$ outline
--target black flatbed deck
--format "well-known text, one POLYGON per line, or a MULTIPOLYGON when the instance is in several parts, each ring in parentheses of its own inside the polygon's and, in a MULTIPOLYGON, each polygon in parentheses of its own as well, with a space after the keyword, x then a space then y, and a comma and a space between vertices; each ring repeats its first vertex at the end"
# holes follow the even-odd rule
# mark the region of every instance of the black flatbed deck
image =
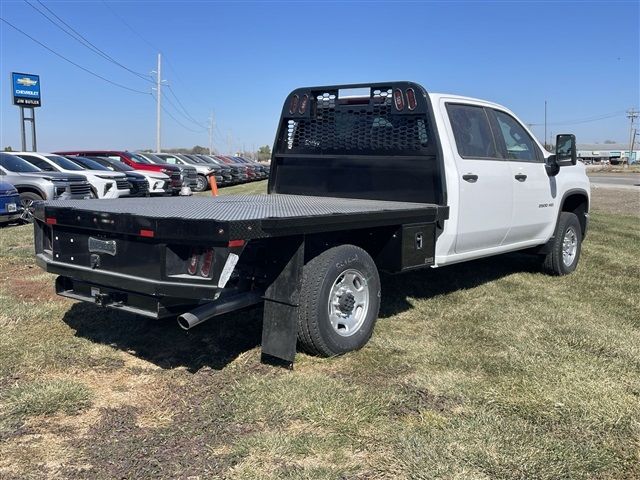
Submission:
POLYGON ((55 225, 65 225, 107 232, 138 235, 140 230, 151 230, 155 238, 188 241, 199 239, 214 241, 226 241, 234 239, 250 239, 304 233, 309 233, 410 223, 431 223, 447 214, 446 208, 434 204, 279 194, 260 194, 211 197, 196 196, 192 197, 128 198, 113 200, 70 200, 45 202, 36 209, 35 215, 39 220, 54 219, 55 225))

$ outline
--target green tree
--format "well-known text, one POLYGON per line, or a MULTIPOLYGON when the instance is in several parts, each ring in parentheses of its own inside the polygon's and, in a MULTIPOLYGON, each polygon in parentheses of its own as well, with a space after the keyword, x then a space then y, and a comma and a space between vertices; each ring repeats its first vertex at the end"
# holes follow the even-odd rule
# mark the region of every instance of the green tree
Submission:
POLYGON ((7 152, 12 152, 13 150, 11 146, 8 146, 4 148, 4 151, 7 152))
POLYGON ((269 145, 265 145, 258 148, 258 160, 262 162, 266 162, 270 161, 271 157, 271 148, 269 145))
POLYGON ((209 152, 208 148, 197 145, 192 148, 190 153, 195 154, 208 154, 209 152))

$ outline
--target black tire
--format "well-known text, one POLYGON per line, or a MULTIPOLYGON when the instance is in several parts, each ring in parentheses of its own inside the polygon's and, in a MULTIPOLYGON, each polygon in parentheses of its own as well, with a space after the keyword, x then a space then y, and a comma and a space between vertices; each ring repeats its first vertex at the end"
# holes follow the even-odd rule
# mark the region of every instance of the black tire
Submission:
POLYGON ((198 174, 196 180, 196 184, 194 188, 194 191, 198 192, 202 192, 207 190, 209 186, 208 179, 203 175, 198 174))
POLYGON ((21 216, 21 220, 27 223, 33 223, 33 206, 34 202, 45 200, 41 196, 35 193, 31 192, 22 192, 19 194, 20 198, 20 202, 23 209, 23 212, 21 216))
POLYGON ((298 318, 298 342, 300 347, 310 354, 328 357, 342 354, 362 348, 371 337, 379 311, 380 301, 380 280, 375 263, 366 251, 353 245, 341 245, 325 251, 311 260, 304 266, 298 318), (342 282, 346 281, 346 273, 354 276, 354 290, 357 296, 363 289, 367 290, 366 308, 353 305, 353 297, 346 283, 339 302, 332 307, 355 312, 354 317, 358 319, 350 332, 338 323, 336 327, 332 325, 329 313, 329 302, 333 295, 334 285, 343 285, 338 281, 342 276, 342 282), (337 306, 342 301, 343 296, 345 305, 337 306), (361 314, 357 313, 361 307, 361 314))
POLYGON ((544 270, 549 274, 558 276, 570 274, 575 270, 579 261, 581 251, 582 235, 581 227, 578 219, 576 215, 570 212, 561 212, 557 223, 551 250, 544 258, 543 265, 544 270), (565 238, 571 238, 572 234, 575 236, 575 252, 573 256, 564 257, 565 238), (564 260, 570 260, 569 262, 564 260))

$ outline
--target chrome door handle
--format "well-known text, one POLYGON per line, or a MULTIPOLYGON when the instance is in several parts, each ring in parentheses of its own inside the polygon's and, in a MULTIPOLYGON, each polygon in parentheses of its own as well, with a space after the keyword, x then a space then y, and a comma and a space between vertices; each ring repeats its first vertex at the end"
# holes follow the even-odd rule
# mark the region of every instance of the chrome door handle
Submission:
POLYGON ((464 180, 470 183, 475 183, 478 179, 478 175, 472 174, 465 174, 462 176, 463 180, 464 180))
POLYGON ((527 175, 523 174, 517 174, 516 176, 515 174, 515 179, 519 181, 519 182, 523 182, 526 181, 527 177, 527 175))

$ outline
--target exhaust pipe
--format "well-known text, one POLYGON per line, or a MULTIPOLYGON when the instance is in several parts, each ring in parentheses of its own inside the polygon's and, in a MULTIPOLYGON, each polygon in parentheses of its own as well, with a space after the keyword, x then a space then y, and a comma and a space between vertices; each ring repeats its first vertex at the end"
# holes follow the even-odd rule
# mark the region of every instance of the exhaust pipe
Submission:
POLYGON ((210 302, 197 307, 191 311, 179 315, 177 319, 179 325, 183 330, 188 330, 216 316, 257 304, 262 301, 262 296, 256 293, 246 293, 238 294, 219 301, 210 302))

